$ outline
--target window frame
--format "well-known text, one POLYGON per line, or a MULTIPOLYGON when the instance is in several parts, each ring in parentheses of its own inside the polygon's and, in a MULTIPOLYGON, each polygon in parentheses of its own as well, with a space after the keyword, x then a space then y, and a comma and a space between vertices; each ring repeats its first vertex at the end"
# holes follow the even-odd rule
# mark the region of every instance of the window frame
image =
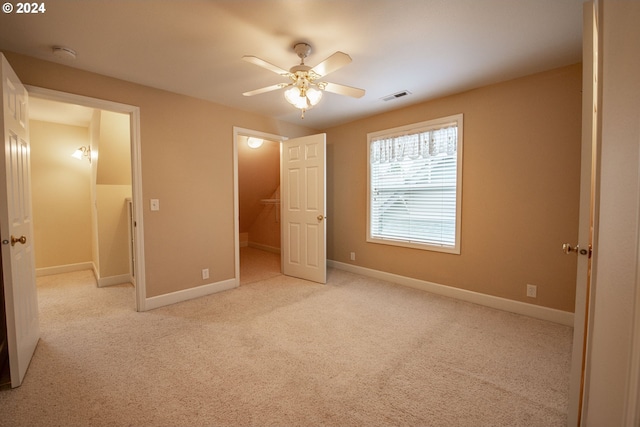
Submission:
POLYGON ((373 132, 367 134, 367 221, 366 242, 412 248, 423 250, 454 254, 461 254, 462 185, 463 179, 462 175, 463 153, 463 113, 443 117, 384 130, 373 132), (412 241, 408 239, 400 239, 377 237, 372 235, 372 209, 371 144, 374 139, 395 137, 403 135, 418 133, 440 128, 444 126, 453 124, 457 125, 456 193, 455 245, 448 246, 412 241))

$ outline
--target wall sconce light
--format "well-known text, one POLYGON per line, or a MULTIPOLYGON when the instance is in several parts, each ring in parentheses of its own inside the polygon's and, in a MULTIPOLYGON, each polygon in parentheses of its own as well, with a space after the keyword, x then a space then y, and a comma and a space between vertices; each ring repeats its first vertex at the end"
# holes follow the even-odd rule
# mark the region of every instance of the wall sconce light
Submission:
POLYGON ((91 164, 91 151, 90 147, 82 146, 81 145, 71 156, 81 161, 83 157, 89 158, 88 159, 91 164))
POLYGON ((264 139, 253 137, 249 137, 247 141, 248 146, 251 148, 256 149, 262 146, 264 141, 262 140, 264 139))

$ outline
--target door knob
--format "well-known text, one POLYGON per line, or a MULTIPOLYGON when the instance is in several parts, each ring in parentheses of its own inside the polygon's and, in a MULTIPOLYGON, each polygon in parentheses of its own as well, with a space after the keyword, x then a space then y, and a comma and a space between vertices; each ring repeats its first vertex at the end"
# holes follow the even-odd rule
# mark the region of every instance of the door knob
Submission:
POLYGON ((589 245, 589 249, 588 250, 583 248, 582 250, 579 246, 579 245, 572 246, 572 245, 568 243, 564 243, 562 247, 565 254, 575 253, 576 254, 587 255, 591 256, 591 245, 589 245))
POLYGON ((26 236, 24 236, 24 235, 19 238, 17 238, 12 235, 11 238, 11 244, 13 247, 17 243, 25 244, 26 242, 26 236))
POLYGON ((318 221, 322 221, 325 217, 321 214, 317 216, 318 221))

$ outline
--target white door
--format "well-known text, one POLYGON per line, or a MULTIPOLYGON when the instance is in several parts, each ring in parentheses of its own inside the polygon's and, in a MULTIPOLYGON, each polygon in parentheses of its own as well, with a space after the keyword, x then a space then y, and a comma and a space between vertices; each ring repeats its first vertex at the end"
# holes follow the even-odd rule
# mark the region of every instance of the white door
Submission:
POLYGON ((283 249, 282 260, 283 274, 321 283, 326 283, 326 211, 325 172, 326 134, 321 134, 283 141, 282 162, 282 245, 283 249))
POLYGON ((568 426, 580 426, 586 397, 584 393, 588 381, 585 370, 587 362, 591 319, 590 312, 593 302, 591 289, 592 285, 592 248, 596 246, 595 235, 597 224, 597 192, 595 176, 597 172, 598 94, 598 32, 594 2, 586 2, 584 6, 583 27, 583 82, 581 180, 578 243, 577 247, 565 245, 565 253, 578 256, 572 363, 570 381, 568 426))
POLYGON ((12 388, 21 385, 39 339, 39 326, 34 254, 33 249, 33 234, 30 177, 30 149, 28 135, 28 94, 3 55, 0 54, 2 64, 1 71, 3 99, 2 112, 2 123, 4 139, 4 149, 0 164, 0 176, 6 180, 5 185, 0 185, 0 225, 2 260, 2 277, 4 286, 7 324, 7 335, 11 381, 12 388))

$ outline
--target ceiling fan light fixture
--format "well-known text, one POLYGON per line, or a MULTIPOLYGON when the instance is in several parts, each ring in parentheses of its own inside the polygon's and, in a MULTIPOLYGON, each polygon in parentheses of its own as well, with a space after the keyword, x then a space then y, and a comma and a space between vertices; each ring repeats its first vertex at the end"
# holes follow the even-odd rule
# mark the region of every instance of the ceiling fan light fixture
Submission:
POLYGON ((302 97, 300 89, 296 86, 292 86, 284 92, 284 96, 287 101, 288 102, 293 105, 297 108, 302 108, 306 107, 306 99, 302 97))
POLYGON ((313 88, 309 88, 304 91, 297 86, 293 86, 284 92, 284 96, 287 101, 295 107, 302 110, 307 110, 318 104, 322 97, 322 91, 313 88))
POLYGON ((323 91, 312 88, 308 88, 306 92, 306 95, 311 105, 314 106, 321 100, 322 96, 322 92, 323 91))

